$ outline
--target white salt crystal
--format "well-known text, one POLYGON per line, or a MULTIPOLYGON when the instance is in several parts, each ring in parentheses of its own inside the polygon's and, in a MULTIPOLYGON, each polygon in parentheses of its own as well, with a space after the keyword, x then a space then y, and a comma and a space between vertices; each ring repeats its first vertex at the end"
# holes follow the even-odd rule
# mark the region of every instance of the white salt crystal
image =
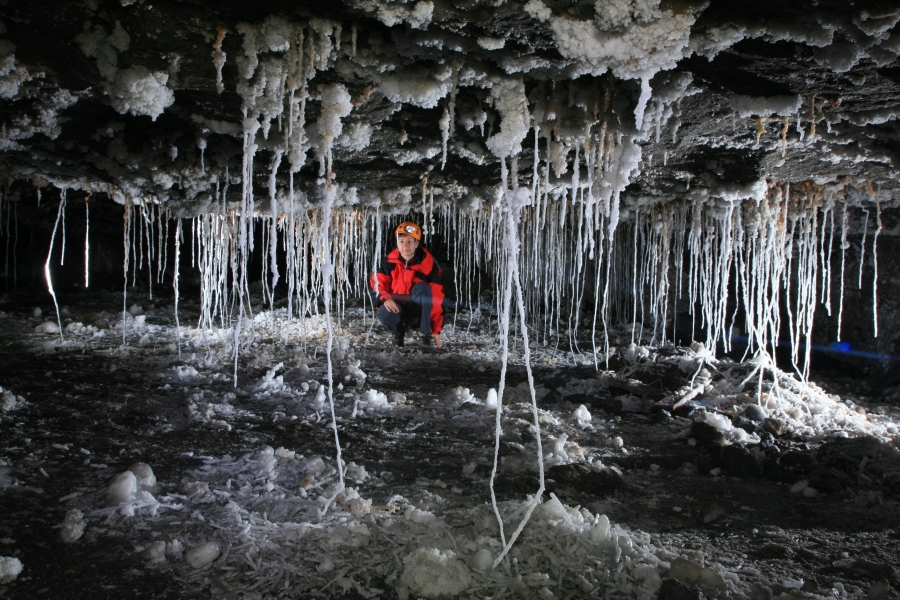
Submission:
POLYGON ((604 513, 597 518, 597 522, 591 530, 590 535, 591 540, 596 543, 605 542, 608 538, 610 527, 610 522, 608 518, 604 513))
POLYGON ((727 416, 712 412, 706 412, 703 417, 704 422, 723 432, 730 431, 733 427, 731 420, 727 416))
POLYGON ((166 555, 172 556, 179 559, 184 551, 183 545, 180 540, 176 539, 166 543, 166 555))
POLYGON ((217 541, 210 541, 189 549, 185 554, 185 559, 192 568, 199 569, 207 566, 217 559, 221 553, 221 544, 217 541))
POLYGON ((310 458, 307 462, 306 467, 306 472, 317 475, 321 473, 326 469, 326 465, 323 459, 319 456, 315 456, 310 458))
POLYGON ((592 416, 586 407, 582 404, 573 412, 573 416, 578 422, 581 427, 585 427, 591 423, 592 416))
POLYGON ((494 388, 490 388, 487 394, 485 402, 485 408, 493 410, 497 408, 498 403, 498 399, 497 392, 494 388))
POLYGON ((275 452, 273 448, 269 446, 266 446, 260 451, 257 464, 259 472, 263 475, 267 475, 273 472, 275 465, 275 452))
POLYGON ((59 333, 59 326, 55 323, 51 321, 47 321, 39 325, 34 329, 35 333, 47 333, 52 334, 59 333))
POLYGON ((0 557, 0 584, 5 584, 10 583, 16 579, 23 569, 23 566, 21 562, 18 558, 10 557, 0 557))
POLYGON ((414 593, 427 598, 435 598, 441 596, 456 596, 463 592, 471 583, 471 574, 465 563, 458 559, 453 551, 426 547, 420 547, 409 557, 400 580, 414 593))
POLYGON ((484 572, 491 568, 494 558, 489 550, 482 548, 475 553, 469 560, 469 566, 476 571, 484 572))
POLYGON ((138 485, 143 489, 155 487, 157 482, 156 477, 151 468, 147 463, 139 462, 131 465, 127 470, 133 473, 137 480, 138 485))
POLYGON ((165 561, 166 553, 166 543, 160 540, 153 543, 147 548, 146 553, 147 559, 152 563, 159 563, 165 561))
POLYGON ((70 544, 73 543, 82 537, 86 524, 83 518, 83 513, 77 509, 70 509, 67 513, 64 519, 61 530, 61 537, 64 543, 70 544))
POLYGON ((174 93, 167 85, 169 75, 164 72, 152 72, 144 66, 139 65, 118 72, 115 79, 109 86, 109 95, 112 106, 121 114, 130 113, 134 115, 143 115, 150 116, 153 121, 169 106, 174 103, 174 93))
POLYGON ((116 476, 108 489, 108 496, 111 502, 115 504, 123 502, 134 501, 138 490, 138 486, 137 479, 134 473, 130 471, 124 471, 116 476))
POLYGON ((798 482, 791 486, 791 494, 798 494, 804 490, 805 490, 809 483, 807 480, 803 479, 804 480, 798 482))

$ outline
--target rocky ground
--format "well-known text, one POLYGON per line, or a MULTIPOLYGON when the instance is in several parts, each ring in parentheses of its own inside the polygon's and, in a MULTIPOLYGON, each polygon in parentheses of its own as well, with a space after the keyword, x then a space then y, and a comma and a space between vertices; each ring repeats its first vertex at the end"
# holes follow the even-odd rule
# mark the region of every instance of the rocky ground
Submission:
MULTIPOLYGON (((534 349, 534 374, 547 489, 506 560, 490 569, 503 544, 490 499, 496 420, 489 391, 501 378, 495 332, 487 317, 446 329, 446 351, 386 348, 388 337, 351 309, 338 329, 334 358, 336 416, 347 485, 339 487, 330 412, 317 389, 327 374, 321 318, 288 325, 261 312, 248 329, 234 387, 229 333, 184 329, 180 359, 168 303, 141 296, 126 323, 127 346, 122 348, 121 295, 98 292, 63 298, 65 342, 55 333, 35 333, 53 307, 20 295, 0 306, 0 384, 5 392, 0 432, 0 556, 19 559, 22 573, 0 587, 3 598, 264 598, 314 596, 385 597, 505 597, 738 598, 896 598, 900 579, 900 452, 897 447, 899 407, 872 402, 859 387, 850 402, 756 364, 712 359, 703 349, 622 347, 598 373, 591 357, 545 347, 534 349), (130 468, 136 475, 133 487, 118 495, 110 488, 130 468), (150 481, 135 463, 147 463, 156 481, 150 481)), ((535 431, 526 370, 514 350, 503 401, 500 464, 493 488, 508 540, 539 487, 535 431)), ((196 306, 187 305, 180 323, 195 326, 196 306)), ((820 382, 846 394, 852 381, 820 382)))

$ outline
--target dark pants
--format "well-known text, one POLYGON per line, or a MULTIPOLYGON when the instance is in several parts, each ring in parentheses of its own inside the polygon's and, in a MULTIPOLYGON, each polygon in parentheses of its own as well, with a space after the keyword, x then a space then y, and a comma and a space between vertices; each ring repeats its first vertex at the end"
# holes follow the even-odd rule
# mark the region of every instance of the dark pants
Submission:
POLYGON ((400 313, 389 312, 383 304, 377 311, 377 316, 380 321, 389 327, 394 334, 403 335, 407 328, 418 328, 423 333, 431 333, 432 294, 430 286, 426 283, 416 283, 411 290, 411 302, 407 304, 397 303, 400 308, 400 313))

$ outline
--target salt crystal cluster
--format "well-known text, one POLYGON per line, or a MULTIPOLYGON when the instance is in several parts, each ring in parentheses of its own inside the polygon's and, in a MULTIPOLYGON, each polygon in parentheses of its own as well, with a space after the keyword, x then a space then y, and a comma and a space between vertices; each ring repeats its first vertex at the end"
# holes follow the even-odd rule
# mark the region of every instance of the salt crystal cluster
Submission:
POLYGON ((86 524, 83 513, 77 509, 72 509, 67 512, 62 524, 61 535, 63 542, 70 544, 74 543, 82 537, 86 524))
POLYGON ((211 564, 221 555, 222 547, 220 541, 212 540, 191 548, 185 554, 185 559, 192 568, 197 569, 201 569, 211 564))
POLYGON ((435 598, 443 596, 457 596, 466 590, 471 583, 471 576, 468 568, 465 563, 458 559, 453 551, 427 547, 421 547, 414 551, 408 558, 401 577, 401 581, 412 593, 428 598, 435 598))
POLYGON ((23 569, 23 563, 17 558, 0 556, 0 584, 7 584, 15 581, 23 569))
POLYGON ((156 479, 151 467, 145 463, 135 463, 127 470, 117 475, 109 485, 107 492, 110 502, 114 504, 139 501, 146 502, 153 502, 154 498, 151 492, 155 489, 156 479))

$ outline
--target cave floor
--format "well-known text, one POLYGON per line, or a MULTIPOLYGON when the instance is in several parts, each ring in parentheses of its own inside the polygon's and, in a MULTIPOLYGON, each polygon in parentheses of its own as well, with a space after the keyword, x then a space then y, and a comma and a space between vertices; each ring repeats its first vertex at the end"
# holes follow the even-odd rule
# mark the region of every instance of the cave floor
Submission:
MULTIPOLYGON (((444 352, 389 348, 388 336, 351 308, 337 330, 334 356, 335 409, 343 459, 347 465, 345 489, 339 488, 329 406, 317 399, 316 382, 327 381, 323 319, 285 324, 264 311, 246 320, 236 388, 232 379, 231 330, 196 330, 198 306, 184 303, 180 359, 168 301, 135 296, 145 314, 126 319, 127 346, 122 347, 121 294, 95 292, 64 297, 66 339, 33 330, 48 319, 32 316, 35 305, 52 315, 52 305, 22 295, 0 306, 0 386, 13 394, 0 418, 0 556, 17 557, 25 567, 16 580, 0 586, 2 598, 119 598, 434 597, 438 592, 461 597, 639 598, 734 597, 768 600, 775 597, 895 598, 900 580, 900 455, 895 444, 900 413, 857 394, 851 407, 817 389, 821 414, 844 415, 844 434, 828 420, 781 417, 770 409, 766 426, 737 415, 752 393, 728 405, 696 399, 673 413, 655 408, 659 393, 668 398, 703 366, 691 351, 669 347, 614 360, 606 377, 598 377, 590 357, 535 344, 533 359, 547 491, 504 563, 485 570, 482 549, 497 557, 502 542, 491 502, 495 415, 484 403, 500 378, 499 351, 487 317, 447 327, 444 352), (137 462, 150 464, 158 482, 112 501, 107 493, 111 480, 137 462), (217 543, 214 561, 195 570, 184 558, 188 550, 208 541, 217 543), (75 509, 83 514, 84 535, 70 544, 61 540, 62 521, 75 509), (441 574, 423 567, 422 549, 441 551, 441 574), (739 427, 714 428, 705 413, 723 414, 739 427)), ((509 540, 539 485, 532 409, 520 347, 514 347, 503 401, 501 461, 494 488, 509 540)), ((736 383, 749 378, 754 365, 707 360, 709 379, 736 383)))

